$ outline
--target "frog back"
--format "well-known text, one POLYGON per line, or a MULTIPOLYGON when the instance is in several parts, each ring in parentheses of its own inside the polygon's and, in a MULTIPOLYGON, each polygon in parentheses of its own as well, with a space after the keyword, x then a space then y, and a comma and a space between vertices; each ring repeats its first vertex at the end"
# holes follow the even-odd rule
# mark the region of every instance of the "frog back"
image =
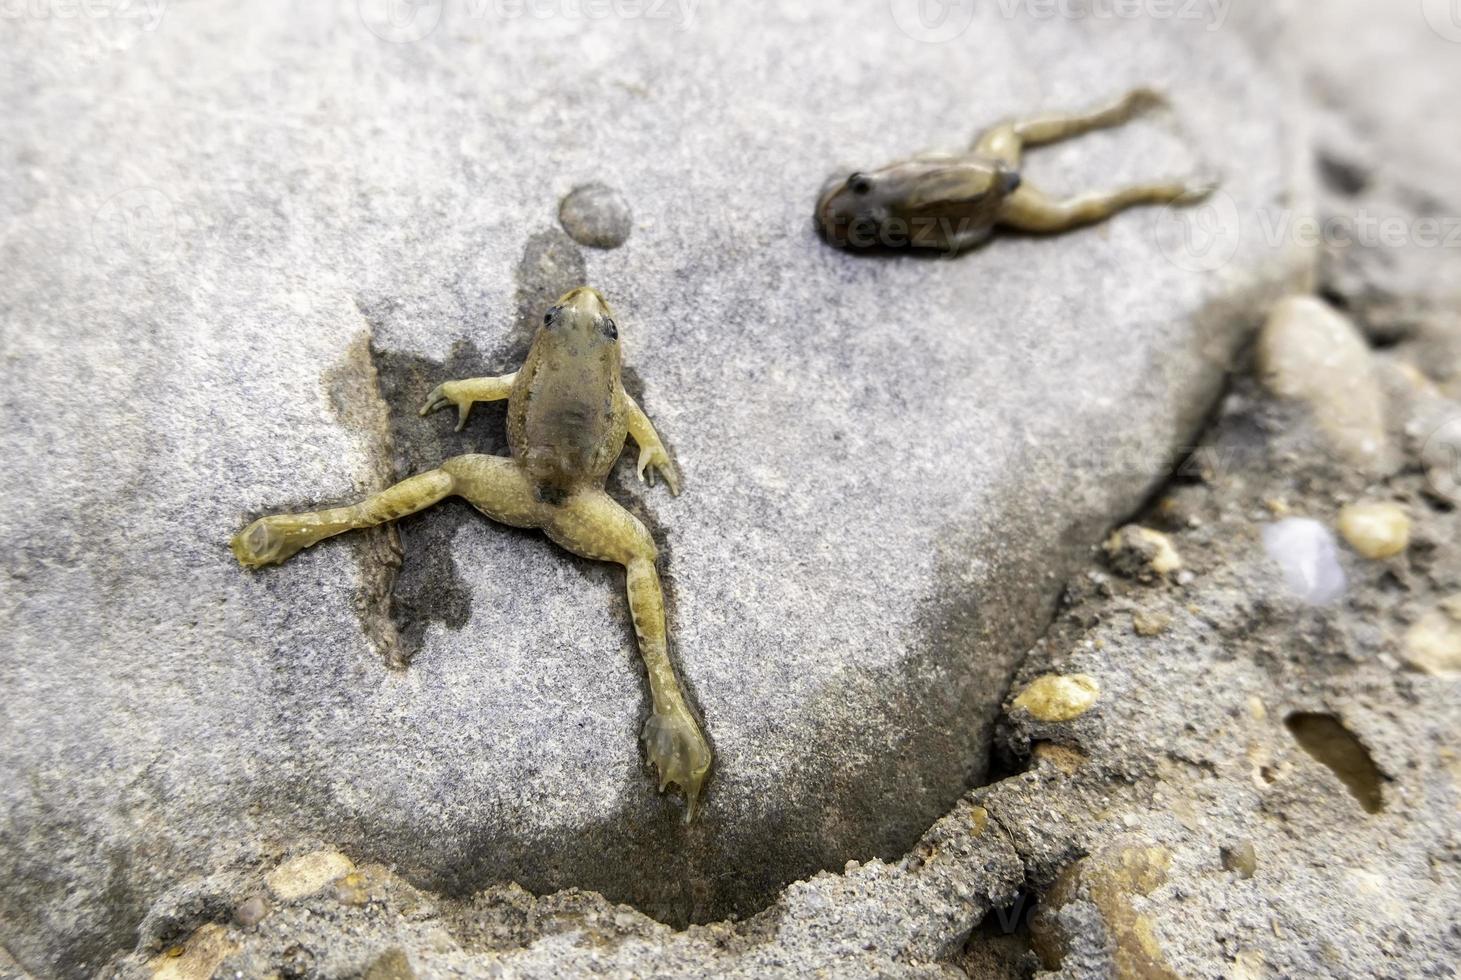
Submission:
POLYGON ((595 348, 540 335, 525 361, 509 399, 507 434, 513 457, 538 487, 568 491, 587 483, 601 483, 622 451, 627 432, 617 348, 595 348))

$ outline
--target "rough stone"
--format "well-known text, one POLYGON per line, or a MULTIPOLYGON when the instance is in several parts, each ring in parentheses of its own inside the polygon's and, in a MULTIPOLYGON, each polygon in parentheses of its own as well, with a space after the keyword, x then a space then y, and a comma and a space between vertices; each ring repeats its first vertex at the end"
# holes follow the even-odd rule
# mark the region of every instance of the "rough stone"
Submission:
POLYGON ((1031 179, 1071 191, 1212 166, 1245 226, 1293 197, 1280 87, 1236 35, 1187 22, 1008 19, 986 4, 956 40, 932 44, 898 31, 887 4, 705 5, 690 23, 501 16, 492 5, 416 4, 420 38, 342 7, 275 2, 239 7, 174 3, 154 29, 92 17, 7 20, 0 145, 15 174, 4 186, 5 416, 0 611, 8 670, 0 736, 0 943, 39 973, 85 973, 121 945, 173 881, 253 855, 264 842, 335 848, 453 896, 512 879, 536 891, 590 887, 672 923, 755 912, 788 881, 847 861, 899 856, 986 771, 990 732, 1014 666, 1055 608, 1067 568, 1145 498, 1204 418, 1259 309, 1293 278, 1300 251, 1245 235, 1222 267, 1195 268, 1171 243, 1200 214, 1146 209, 1058 239, 1011 236, 955 261, 853 256, 824 247, 809 223, 816 188, 847 161, 884 161, 932 144, 962 145, 980 125, 1018 112, 1080 105, 1145 82, 1170 90, 1176 112, 1030 155, 1031 179), (618 569, 573 559, 539 536, 491 525, 459 503, 325 544, 266 574, 244 574, 228 556, 226 538, 258 513, 348 500, 459 451, 503 451, 502 410, 483 407, 461 435, 413 410, 441 379, 512 370, 547 301, 587 277, 616 304, 637 395, 684 467, 684 495, 642 492, 622 466, 609 489, 651 525, 662 548, 676 654, 719 757, 699 822, 682 828, 675 801, 657 796, 635 740, 646 706, 618 569), (555 226, 556 201, 592 178, 613 183, 636 210, 635 234, 618 250, 583 252, 555 226))
MULTIPOLYGON (((1299 511, 1331 517, 1352 497, 1342 477, 1311 466, 1316 456, 1273 462, 1281 438, 1257 383, 1239 376, 1198 451, 1226 461, 1222 479, 1174 481, 1153 510, 1185 515, 1173 543, 1201 574, 1188 585, 1157 588, 1100 573, 1097 556, 1075 574, 1059 614, 1016 673, 1016 690, 1044 675, 1098 674, 1108 690, 1098 709, 1055 724, 1012 710, 996 726, 1000 780, 967 793, 896 862, 855 862, 786 887, 771 907, 750 918, 673 930, 630 908, 575 889, 535 898, 516 886, 495 886, 467 897, 426 896, 379 868, 370 905, 347 904, 326 893, 279 910, 256 931, 233 935, 240 948, 220 966, 225 976, 282 973, 309 952, 317 976, 354 978, 387 949, 400 948, 421 977, 798 977, 1103 980, 1124 971, 1191 978, 1446 976, 1461 958, 1461 846, 1456 819, 1461 771, 1453 736, 1461 722, 1454 681, 1405 670, 1392 654, 1408 623, 1461 588, 1461 570, 1443 556, 1456 548, 1454 513, 1421 493, 1426 476, 1413 465, 1386 479, 1377 492, 1410 505, 1414 540, 1402 586, 1394 566, 1348 556, 1353 585, 1343 604, 1311 608, 1283 590, 1254 539, 1253 521, 1281 494, 1299 511), (1157 642, 1128 628, 1133 608, 1170 618, 1157 642), (1316 718, 1342 718, 1343 737, 1310 739, 1316 718), (1043 974, 1040 948, 1060 970, 1043 974), (1383 806, 1366 809, 1378 788, 1383 806)), ((184 937, 208 920, 180 888, 168 891, 150 916, 184 937)), ((139 977, 165 937, 147 938, 111 965, 120 980, 139 977)), ((278 856, 257 859, 232 885, 236 903, 278 862, 278 856)))
POLYGON ((1376 474, 1388 463, 1384 399, 1367 344, 1351 322, 1316 297, 1300 296, 1287 299, 1276 307, 1258 338, 1257 365, 1266 386, 1279 397, 1294 401, 1309 411, 1331 448, 1350 464, 1376 474))
POLYGON ((348 857, 335 851, 317 851, 297 857, 285 863, 268 876, 266 883, 277 898, 283 901, 292 901, 315 894, 336 880, 349 875, 355 867, 348 857))
MULTIPOLYGON (((1461 114, 1453 112, 1458 34, 1453 10, 1445 3, 1428 0, 1399 15, 1387 0, 1356 0, 1327 6, 1321 14, 1302 11, 1302 0, 1282 0, 1298 14, 1299 29, 1268 33, 1273 57, 1288 61, 1312 95, 1309 117, 1319 168, 1317 238, 1321 257, 1321 288, 1353 315, 1362 330, 1378 342, 1390 344, 1402 338, 1436 339, 1436 328, 1461 308, 1461 280, 1455 274, 1456 216, 1461 214, 1461 184, 1455 179, 1455 147, 1461 144, 1461 114)), ((1429 358, 1426 370, 1455 373, 1459 348, 1449 346, 1450 358, 1429 358)), ((1461 331, 1450 330, 1451 345, 1461 331)))
POLYGON ((1444 676, 1455 676, 1461 673, 1461 594, 1445 600, 1437 608, 1427 611, 1405 634, 1403 655, 1412 666, 1427 673, 1444 676))
POLYGON ((209 923, 199 928, 184 944, 171 947, 153 960, 150 965, 152 980, 207 980, 214 976, 220 964, 240 947, 230 939, 226 928, 214 923, 209 923))

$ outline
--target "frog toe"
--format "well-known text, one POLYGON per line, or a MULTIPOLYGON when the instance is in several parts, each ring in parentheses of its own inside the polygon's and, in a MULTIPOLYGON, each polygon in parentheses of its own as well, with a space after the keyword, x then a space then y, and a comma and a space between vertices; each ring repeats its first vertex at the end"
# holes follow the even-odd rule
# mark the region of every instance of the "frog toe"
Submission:
POLYGON ((1202 202, 1212 196, 1221 186, 1221 176, 1215 172, 1203 172, 1187 181, 1181 200, 1185 204, 1193 204, 1202 202))
POLYGON ((691 822, 695 816, 698 800, 712 761, 711 751, 694 720, 686 712, 667 713, 653 712, 646 721, 641 737, 649 759, 658 771, 660 792, 673 784, 685 795, 686 804, 685 823, 691 822))
POLYGON ((243 530, 234 535, 230 542, 230 549, 237 560, 246 567, 255 568, 283 562, 309 543, 284 528, 279 518, 267 517, 255 521, 243 530))
POLYGON ((1127 104, 1134 111, 1143 111, 1164 107, 1169 104, 1166 95, 1158 89, 1148 86, 1141 86, 1130 91, 1126 97, 1127 104))

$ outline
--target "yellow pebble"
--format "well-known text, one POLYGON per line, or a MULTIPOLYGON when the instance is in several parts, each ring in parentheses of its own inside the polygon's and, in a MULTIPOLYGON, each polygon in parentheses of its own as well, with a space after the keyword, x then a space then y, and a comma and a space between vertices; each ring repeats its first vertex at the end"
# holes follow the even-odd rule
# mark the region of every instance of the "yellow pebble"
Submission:
POLYGON ((294 858, 278 867, 266 877, 266 883, 274 894, 283 901, 294 901, 316 894, 331 883, 354 871, 354 864, 344 855, 334 851, 318 851, 294 858))
POLYGON ((1441 603, 1439 608, 1429 611, 1408 630, 1405 638, 1404 657, 1416 670, 1439 676, 1454 676, 1461 673, 1461 594, 1441 603))
POLYGON ((1155 637, 1165 632, 1171 622, 1171 617, 1165 614, 1138 610, 1132 613, 1133 630, 1139 635, 1145 637, 1155 637))
POLYGON ((1409 545, 1411 520, 1401 507, 1392 503, 1362 502, 1347 506, 1340 512, 1338 526, 1346 542, 1358 553, 1367 559, 1387 559, 1402 553, 1409 545))
POLYGON ((1069 721, 1083 714, 1097 701, 1101 689, 1094 678, 1084 674, 1066 675, 1050 674, 1039 677, 1026 686, 1013 702, 1013 707, 1024 710, 1037 720, 1049 722, 1069 721))

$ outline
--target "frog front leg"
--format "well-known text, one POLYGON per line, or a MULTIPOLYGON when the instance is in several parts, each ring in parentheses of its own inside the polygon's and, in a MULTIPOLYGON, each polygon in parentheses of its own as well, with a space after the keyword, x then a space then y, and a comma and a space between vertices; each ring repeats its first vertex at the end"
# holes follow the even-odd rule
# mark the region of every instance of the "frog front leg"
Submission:
POLYGON ((460 432, 465 425, 474 403, 502 400, 509 397, 517 376, 516 372, 506 375, 444 382, 431 391, 419 413, 422 416, 454 404, 458 410, 458 421, 455 429, 460 432))
POLYGON ((656 566, 657 547, 644 525, 600 489, 583 489, 574 494, 544 517, 543 529, 550 538, 573 553, 596 560, 617 562, 625 567, 628 599, 641 654, 647 671, 652 708, 641 734, 649 759, 658 768, 660 791, 672 784, 679 786, 686 798, 686 824, 695 816, 698 798, 712 762, 712 752, 683 694, 669 654, 663 596, 656 566))
POLYGON ((646 468, 649 473, 648 481, 652 486, 656 470, 663 476, 673 495, 679 495, 679 472, 660 439, 651 421, 629 394, 621 391, 628 431, 640 449, 637 465, 638 477, 646 482, 646 468))

